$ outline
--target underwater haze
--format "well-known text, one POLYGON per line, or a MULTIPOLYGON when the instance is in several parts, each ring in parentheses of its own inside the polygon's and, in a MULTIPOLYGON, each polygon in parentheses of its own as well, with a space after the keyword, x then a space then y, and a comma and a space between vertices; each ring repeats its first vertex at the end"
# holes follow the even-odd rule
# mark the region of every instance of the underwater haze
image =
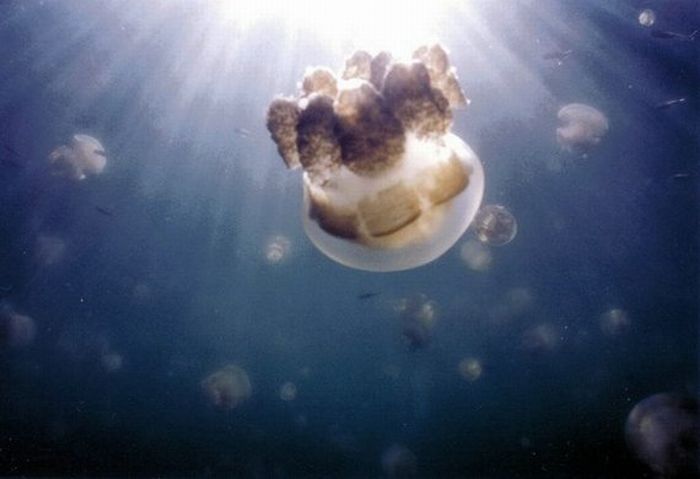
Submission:
POLYGON ((700 6, 696 0, 481 0, 422 2, 284 2, 240 0, 5 0, 0 3, 0 476, 328 478, 651 478, 698 477, 699 199, 698 195, 700 6), (329 172, 352 170, 360 191, 391 186, 393 167, 350 156, 350 148, 395 146, 395 151, 409 151, 414 132, 416 140, 444 147, 443 133, 465 143, 463 181, 428 208, 422 196, 417 214, 404 201, 426 191, 409 191, 376 204, 358 202, 362 227, 337 225, 348 218, 324 204, 329 172), (378 59, 384 50, 392 55, 378 82, 355 71, 351 58, 378 59), (420 261, 402 260, 421 241, 439 245, 420 261), (338 84, 337 98, 308 88, 307 78, 338 84), (393 238, 404 213, 421 236, 393 238), (293 115, 276 125, 272 103, 281 97, 293 115), (326 240, 353 254, 338 259, 323 248, 326 240), (445 51, 450 67, 441 72, 435 56, 445 51))

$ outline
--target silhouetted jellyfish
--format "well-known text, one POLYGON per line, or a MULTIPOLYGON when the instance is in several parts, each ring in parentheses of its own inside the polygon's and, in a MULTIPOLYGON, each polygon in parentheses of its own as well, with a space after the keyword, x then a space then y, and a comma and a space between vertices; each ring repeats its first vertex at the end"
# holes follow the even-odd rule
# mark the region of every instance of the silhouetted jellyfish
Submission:
POLYGON ((469 146, 451 132, 452 110, 467 103, 444 49, 438 45, 416 49, 410 62, 396 62, 386 51, 374 56, 362 51, 355 52, 348 60, 339 80, 328 68, 307 69, 299 98, 278 98, 271 103, 267 115, 267 126, 287 167, 304 169, 303 224, 307 235, 315 246, 330 258, 349 267, 372 271, 393 271, 414 268, 438 258, 458 240, 473 219, 483 194, 484 175, 480 162, 469 146))
POLYGON ((641 25, 645 27, 651 27, 655 23, 656 17, 655 12, 650 9, 644 9, 639 13, 638 20, 641 25))
POLYGON ((295 384, 291 382, 285 382, 280 388, 280 398, 284 401, 292 401, 296 399, 297 393, 297 388, 295 384))
POLYGON ((417 471, 416 457, 411 451, 402 445, 394 444, 384 451, 381 458, 382 469, 389 478, 409 478, 416 477, 417 471))
POLYGON ((558 142, 565 150, 580 153, 585 153, 595 146, 599 144, 603 137, 607 132, 609 128, 609 124, 605 115, 598 110, 588 105, 573 103, 565 106, 560 109, 558 113, 558 117, 560 124, 556 131, 558 142))
POLYGON ((430 342, 432 338, 432 332, 438 317, 436 303, 428 298, 423 294, 418 294, 411 297, 402 299, 396 302, 395 309, 399 314, 399 318, 401 322, 402 335, 411 350, 416 350, 426 347, 430 342))
POLYGON ((614 336, 619 334, 629 329, 631 322, 628 314, 625 310, 618 308, 614 308, 607 311, 600 316, 599 321, 601 330, 605 335, 614 336))
POLYGON ((483 372, 483 368, 482 364, 480 360, 476 358, 471 357, 462 359, 459 363, 458 368, 460 375, 469 382, 473 382, 480 378, 483 372))
POLYGON ((698 461, 698 453, 700 430, 700 424, 698 420, 698 404, 697 399, 669 393, 657 393, 637 403, 628 415, 625 427, 625 435, 628 446, 639 458, 656 473, 665 478, 684 477, 700 477, 700 467, 698 461))
POLYGON ((247 372, 239 366, 234 364, 230 364, 213 373, 204 379, 201 384, 204 393, 212 404, 222 409, 233 409, 239 406, 251 396, 252 392, 252 387, 247 372))
POLYGON ((489 249, 478 241, 472 240, 468 240, 461 245, 460 250, 460 257, 467 266, 472 270, 481 272, 486 271, 490 268, 492 261, 492 255, 489 249))
POLYGON ((52 172, 54 175, 61 176, 78 181, 84 180, 88 176, 97 175, 103 172, 107 162, 105 149, 98 140, 90 136, 82 134, 77 134, 72 137, 70 145, 61 145, 51 152, 49 156, 52 172))
POLYGON ((0 347, 21 348, 26 346, 32 343, 36 334, 36 326, 34 321, 31 317, 17 313, 9 307, 4 305, 0 307, 0 347))
POLYGON ((517 223, 511 212, 501 205, 484 205, 477 213, 473 222, 473 227, 477 238, 484 243, 493 246, 499 246, 504 245, 512 241, 515 237, 517 233, 517 223))

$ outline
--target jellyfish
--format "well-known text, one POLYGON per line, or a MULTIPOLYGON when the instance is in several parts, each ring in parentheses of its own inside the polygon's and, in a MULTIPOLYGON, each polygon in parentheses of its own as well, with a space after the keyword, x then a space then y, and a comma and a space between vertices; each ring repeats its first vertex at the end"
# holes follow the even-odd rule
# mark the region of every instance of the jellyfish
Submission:
POLYGON ((607 132, 609 128, 609 124, 605 115, 598 110, 590 106, 576 103, 572 103, 561 108, 557 114, 560 124, 556 131, 558 141, 562 148, 571 152, 586 153, 592 148, 599 144, 603 137, 607 132))
POLYGON ((66 249, 66 242, 61 238, 54 236, 41 234, 36 239, 35 257, 39 264, 46 266, 52 266, 61 262, 65 255, 66 249))
POLYGON ((460 248, 460 256, 464 263, 472 270, 482 272, 487 271, 491 266, 493 258, 489 249, 478 241, 472 240, 467 240, 460 248))
POLYGON ((17 313, 11 308, 4 305, 0 307, 0 346, 5 346, 11 348, 21 348, 27 346, 32 343, 36 334, 36 326, 34 320, 29 316, 17 313))
POLYGON ((437 259, 458 240, 472 221, 483 196, 484 174, 478 158, 467 144, 451 132, 453 109, 468 104, 446 53, 440 45, 418 48, 409 62, 397 62, 386 51, 373 56, 363 51, 354 52, 339 78, 329 69, 322 67, 307 69, 298 98, 277 98, 269 105, 267 126, 287 168, 303 168, 303 227, 311 242, 328 257, 348 267, 371 271, 396 271, 414 268, 437 259))
POLYGON ((644 9, 639 13, 638 20, 640 24, 645 27, 650 27, 655 24, 656 16, 654 11, 650 9, 644 9))
POLYGON ((265 249, 265 259, 270 264, 278 264, 284 261, 288 257, 291 247, 291 242, 287 237, 280 235, 276 235, 269 239, 265 249))
POLYGON ((292 382, 287 381, 280 388, 280 398, 284 401, 292 401, 296 399, 297 393, 297 389, 296 385, 292 382))
POLYGON ((658 393, 644 399, 635 405, 627 417, 625 428, 625 436, 628 446, 641 461, 662 477, 698 477, 700 473, 700 466, 698 462, 698 453, 700 428, 697 399, 676 394, 658 393))
POLYGON ((458 365, 458 370, 461 376, 466 380, 470 382, 473 382, 480 378, 483 372, 483 367, 481 362, 478 358, 469 357, 461 360, 458 365))
POLYGON ((211 403, 215 406, 222 409, 235 409, 251 397, 252 387, 247 372, 239 366, 234 364, 230 364, 211 374, 204 379, 201 384, 203 391, 211 403))
POLYGON ((432 338, 432 333, 438 317, 437 309, 437 305, 434 301, 430 300, 423 294, 418 294, 411 297, 399 300, 395 305, 395 310, 399 313, 402 335, 408 346, 412 351, 426 347, 430 342, 432 338))
POLYGON ((517 233, 517 223, 512 213, 503 206, 499 205, 484 205, 477 213, 473 222, 473 226, 477 238, 483 243, 494 246, 500 246, 510 243, 515 237, 517 233))
POLYGON ((416 477, 417 473, 416 457, 409 449, 402 445, 394 444, 384 451, 381 458, 382 469, 389 478, 403 478, 416 477))
POLYGON ((63 145, 59 146, 50 153, 49 160, 53 175, 65 177, 72 180, 81 181, 90 176, 101 174, 105 167, 107 162, 105 149, 98 140, 90 136, 83 134, 77 134, 72 137, 70 145, 63 145))
POLYGON ((618 308, 614 308, 607 311, 600 316, 599 320, 601 331, 608 336, 615 336, 629 329, 631 322, 629 315, 625 310, 618 308))
POLYGON ((554 326, 548 323, 542 323, 530 328, 523 333, 522 340, 522 347, 527 351, 533 353, 544 353, 554 351, 561 340, 561 338, 554 326))

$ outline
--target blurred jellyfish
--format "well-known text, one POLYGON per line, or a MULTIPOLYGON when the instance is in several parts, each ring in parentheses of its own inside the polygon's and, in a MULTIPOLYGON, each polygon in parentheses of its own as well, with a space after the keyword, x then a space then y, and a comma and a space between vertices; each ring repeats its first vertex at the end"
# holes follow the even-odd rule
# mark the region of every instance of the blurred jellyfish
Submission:
POLYGON ((644 9, 639 13, 638 20, 641 25, 645 27, 650 27, 655 24, 656 17, 655 12, 650 9, 644 9))
POLYGON ((57 176, 61 176, 78 181, 83 180, 88 176, 97 175, 103 172, 107 162, 105 149, 98 140, 90 136, 82 134, 77 134, 72 137, 70 145, 61 145, 51 152, 49 156, 49 160, 53 174, 57 176))
POLYGON ((280 388, 280 398, 284 401, 292 401, 296 399, 297 393, 297 388, 295 384, 291 382, 285 382, 280 388))
POLYGON ((411 350, 416 350, 426 347, 430 342, 432 338, 432 332, 438 317, 437 309, 437 305, 434 301, 430 300, 423 294, 418 294, 411 297, 399 300, 395 305, 395 309, 399 314, 403 336, 411 350))
POLYGON ((532 308, 535 299, 531 290, 524 287, 516 287, 508 290, 501 300, 489 309, 489 317, 496 323, 504 323, 525 313, 532 308))
POLYGON ((517 223, 513 215, 504 206, 498 205, 485 205, 479 210, 474 219, 473 225, 477 238, 483 243, 494 246, 500 246, 509 243, 515 238, 517 231, 517 223))
POLYGON ((465 379, 470 382, 474 382, 481 377, 483 370, 482 364, 480 360, 476 358, 471 357, 462 359, 459 363, 458 368, 460 375, 465 379))
POLYGON ((548 323, 542 323, 531 328, 525 331, 522 337, 522 347, 527 351, 535 353, 540 353, 552 351, 557 348, 560 338, 558 333, 554 326, 548 323))
POLYGON ((291 242, 286 236, 277 235, 270 238, 265 247, 265 255, 266 261, 270 264, 277 264, 283 261, 288 257, 291 247, 291 242))
POLYGON ((614 336, 624 332, 629 329, 631 322, 628 314, 625 310, 617 308, 613 308, 602 314, 599 319, 600 328, 605 335, 614 336))
POLYGON ((476 240, 467 240, 460 248, 460 256, 464 263, 472 270, 481 272, 486 271, 491 267, 492 261, 492 254, 488 248, 476 240))
POLYGON ((106 373, 113 373, 118 371, 122 369, 123 363, 123 358, 121 354, 111 351, 109 351, 102 354, 100 360, 102 367, 106 373))
POLYGON ((415 455, 408 449, 402 445, 394 444, 384 451, 381 458, 382 469, 389 478, 409 478, 417 476, 417 463, 415 455))
POLYGON ((60 262, 64 257, 66 250, 66 244, 64 240, 56 236, 44 235, 39 235, 36 240, 35 257, 38 263, 44 266, 51 266, 60 262))
POLYGON ((152 293, 151 287, 147 283, 143 282, 138 282, 133 286, 132 293, 132 297, 134 301, 139 302, 144 302, 150 298, 152 293))
POLYGON ((213 373, 204 379, 201 383, 203 391, 211 403, 215 406, 222 409, 233 409, 239 406, 251 396, 252 388, 247 372, 239 366, 234 364, 230 364, 213 373))
POLYGON ((682 477, 700 477, 700 467, 698 461, 698 453, 700 429, 700 423, 698 419, 698 403, 696 398, 666 393, 657 393, 637 403, 628 415, 625 427, 625 435, 628 446, 645 464, 658 474, 665 478, 682 477))
POLYGON ((288 168, 303 167, 303 223, 306 234, 315 246, 330 258, 346 266, 371 271, 393 271, 414 268, 438 258, 455 243, 468 227, 478 208, 483 194, 484 175, 480 162, 469 146, 451 132, 453 109, 467 103, 445 50, 438 45, 416 49, 410 62, 396 62, 386 51, 374 56, 359 50, 347 60, 340 80, 327 68, 307 69, 299 98, 278 98, 269 105, 267 126, 288 168))
POLYGON ((568 151, 572 152, 585 153, 600 143, 603 137, 607 132, 609 128, 609 124, 605 115, 593 107, 583 104, 573 103, 565 106, 560 109, 558 113, 558 117, 560 124, 556 131, 558 141, 561 147, 568 151))
POLYGON ((32 343, 36 334, 36 326, 34 321, 31 317, 17 313, 8 306, 2 305, 0 308, 0 347, 20 348, 25 347, 32 343))

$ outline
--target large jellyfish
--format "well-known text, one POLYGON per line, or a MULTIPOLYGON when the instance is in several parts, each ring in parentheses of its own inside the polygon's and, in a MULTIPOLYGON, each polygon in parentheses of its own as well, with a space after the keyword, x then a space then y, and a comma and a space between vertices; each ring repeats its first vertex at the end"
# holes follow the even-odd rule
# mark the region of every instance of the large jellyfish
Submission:
POLYGON ((646 464, 657 473, 666 478, 679 477, 698 477, 700 473, 700 464, 698 460, 698 453, 700 430, 700 423, 698 419, 698 403, 695 398, 666 393, 659 393, 646 398, 635 405, 629 414, 625 426, 625 436, 630 449, 646 464))
POLYGON ((72 137, 70 145, 63 145, 59 146, 50 153, 49 158, 53 174, 57 176, 61 176, 78 181, 84 180, 88 176, 97 175, 102 173, 106 165, 107 160, 105 150, 101 143, 96 139, 90 136, 82 134, 77 134, 72 137))
POLYGON ((438 258, 454 244, 469 226, 481 202, 484 185, 483 169, 477 157, 467 144, 451 132, 453 109, 468 104, 445 51, 439 44, 416 49, 410 62, 397 62, 385 51, 373 57, 365 51, 355 52, 347 61, 339 79, 325 67, 307 69, 299 98, 278 98, 268 107, 267 126, 287 167, 303 169, 303 224, 307 235, 317 248, 334 260, 349 267, 372 271, 393 271, 414 268, 438 258))
POLYGON ((567 151, 581 153, 586 153, 592 148, 599 144, 609 129, 609 124, 606 116, 598 110, 590 106, 584 104, 572 103, 561 108, 557 114, 560 124, 556 131, 557 139, 560 145, 567 151))

